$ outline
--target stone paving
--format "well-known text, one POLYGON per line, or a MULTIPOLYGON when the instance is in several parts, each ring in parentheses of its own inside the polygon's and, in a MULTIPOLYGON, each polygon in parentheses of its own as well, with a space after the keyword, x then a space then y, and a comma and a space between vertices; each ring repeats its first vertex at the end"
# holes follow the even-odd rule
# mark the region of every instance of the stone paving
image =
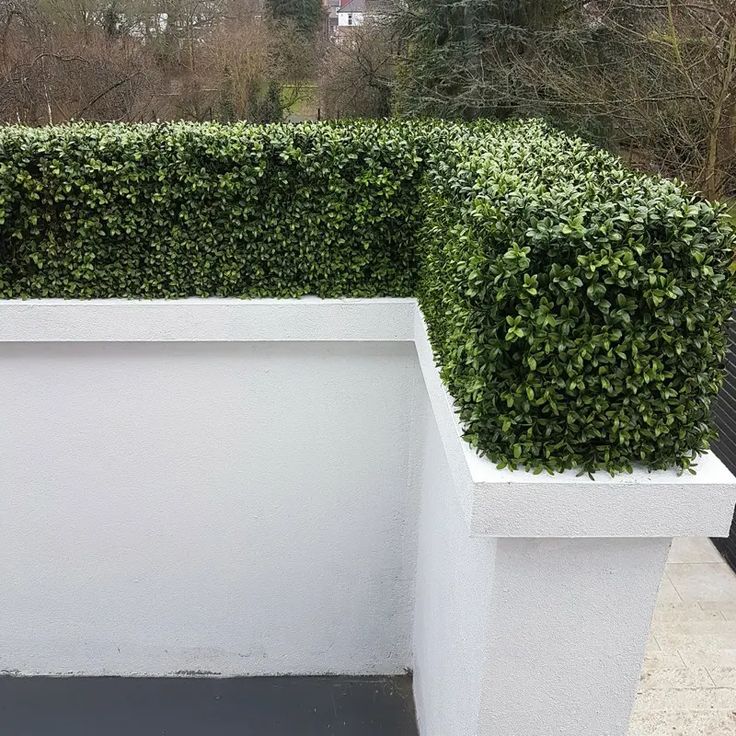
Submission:
POLYGON ((736 577, 709 540, 698 538, 682 538, 674 540, 660 589, 648 647, 628 736, 736 736, 736 577))

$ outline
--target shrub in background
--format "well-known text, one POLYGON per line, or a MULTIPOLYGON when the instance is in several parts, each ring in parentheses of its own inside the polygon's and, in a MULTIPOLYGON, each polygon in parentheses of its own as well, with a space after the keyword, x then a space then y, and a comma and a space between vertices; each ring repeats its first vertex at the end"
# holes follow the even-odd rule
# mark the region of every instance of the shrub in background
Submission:
POLYGON ((624 471, 637 462, 651 468, 688 467, 711 439, 710 405, 720 385, 725 343, 723 328, 736 295, 730 271, 734 235, 718 207, 686 192, 678 183, 632 174, 611 156, 535 122, 506 124, 362 123, 264 127, 179 124, 160 126, 75 126, 34 130, 15 127, 0 130, 0 298, 30 297, 339 296, 418 295, 437 360, 465 427, 467 439, 499 465, 553 471, 567 469, 624 471))

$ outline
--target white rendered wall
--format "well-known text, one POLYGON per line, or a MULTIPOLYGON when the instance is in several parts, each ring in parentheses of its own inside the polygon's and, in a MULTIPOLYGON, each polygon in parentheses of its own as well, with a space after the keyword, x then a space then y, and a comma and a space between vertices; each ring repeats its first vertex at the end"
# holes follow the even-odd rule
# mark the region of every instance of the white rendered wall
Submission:
POLYGON ((0 343, 0 669, 24 674, 149 675, 201 672, 224 674, 400 673, 411 664, 416 507, 408 477, 412 443, 411 418, 412 391, 417 375, 412 345, 406 342, 234 343, 80 343, 0 343))
POLYGON ((703 457, 694 476, 665 471, 577 478, 573 472, 550 477, 498 470, 468 447, 433 360, 421 314, 413 300, 209 300, 175 302, 0 302, 0 669, 25 674, 165 674, 397 673, 413 666, 418 717, 423 736, 624 736, 669 536, 727 534, 736 494, 735 480, 713 455, 703 457))
MULTIPOLYGON (((417 415, 423 450, 417 476, 421 490, 414 641, 414 690, 421 736, 625 736, 648 635, 652 612, 670 541, 659 537, 634 539, 497 538, 472 534, 445 452, 435 415, 424 391, 424 412, 417 415)), ((528 524, 539 523, 529 514, 528 524)))
POLYGON ((487 615, 488 626, 487 647, 482 676, 482 691, 477 736, 549 736, 626 736, 637 687, 657 593, 671 540, 659 538, 615 539, 497 539, 491 600, 487 615))
POLYGON ((545 476, 499 470, 477 455, 460 438, 462 430, 453 411, 452 400, 436 374, 422 316, 417 313, 415 342, 423 378, 417 431, 423 450, 416 477, 421 491, 414 640, 414 690, 421 736, 626 736, 657 592, 671 536, 678 533, 726 534, 736 496, 733 477, 712 454, 702 458, 696 476, 638 470, 632 475, 577 478, 574 473, 545 476))
POLYGON ((360 12, 351 13, 345 12, 337 12, 338 26, 344 28, 355 27, 363 25, 364 21, 364 13, 360 12), (348 17, 350 14, 352 17, 352 24, 348 17))
POLYGON ((417 478, 422 492, 421 497, 414 633, 414 691, 421 736, 478 736, 482 684, 485 662, 488 619, 496 540, 470 537, 462 507, 456 493, 437 427, 427 396, 424 390, 421 397, 418 432, 423 448, 417 478))

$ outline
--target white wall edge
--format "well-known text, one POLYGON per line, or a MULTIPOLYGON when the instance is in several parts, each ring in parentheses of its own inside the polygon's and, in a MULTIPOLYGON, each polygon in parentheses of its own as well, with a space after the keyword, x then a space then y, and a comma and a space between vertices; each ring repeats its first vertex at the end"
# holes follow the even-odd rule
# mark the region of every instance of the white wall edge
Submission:
MULTIPOLYGON (((415 327, 414 340, 419 364, 440 437, 458 498, 467 522, 471 526, 477 488, 471 473, 465 448, 471 449, 462 436, 462 428, 454 408, 454 401, 442 382, 434 357, 428 334, 427 328, 421 309, 417 306, 415 314, 415 327)), ((490 461, 483 460, 491 465, 490 461)))
POLYGON ((150 342, 327 341, 412 341, 416 300, 411 298, 341 299, 322 300, 312 296, 299 299, 261 299, 247 300, 218 298, 171 300, 6 300, 0 301, 0 342, 150 342))
POLYGON ((128 300, 56 300, 0 301, 0 342, 71 342, 354 341, 413 341, 457 495, 471 533, 476 536, 503 537, 628 537, 727 536, 736 498, 736 480, 712 452, 699 459, 696 475, 640 469, 614 477, 600 473, 594 480, 571 471, 552 476, 497 469, 492 462, 479 456, 462 438, 462 430, 451 399, 438 374, 421 311, 414 298, 352 299, 324 300, 310 297, 301 299, 202 299, 138 301, 128 300))

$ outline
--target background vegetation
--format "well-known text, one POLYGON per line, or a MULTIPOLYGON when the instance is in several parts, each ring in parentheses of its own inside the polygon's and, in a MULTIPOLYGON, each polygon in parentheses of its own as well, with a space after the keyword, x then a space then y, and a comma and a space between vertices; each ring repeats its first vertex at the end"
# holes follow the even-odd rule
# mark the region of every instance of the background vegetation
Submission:
POLYGON ((427 114, 465 118, 539 115, 579 132, 619 152, 636 165, 687 180, 713 198, 733 194, 736 184, 736 5, 732 0, 472 0, 457 3, 440 0, 414 0, 396 11, 395 28, 401 44, 397 107, 405 114, 427 114))
POLYGON ((248 120, 256 122, 282 119, 300 98, 301 84, 312 84, 319 52, 321 13, 320 0, 300 0, 296 2, 249 0, 0 0, 0 120, 37 126, 76 120, 131 122, 165 120, 248 120))

